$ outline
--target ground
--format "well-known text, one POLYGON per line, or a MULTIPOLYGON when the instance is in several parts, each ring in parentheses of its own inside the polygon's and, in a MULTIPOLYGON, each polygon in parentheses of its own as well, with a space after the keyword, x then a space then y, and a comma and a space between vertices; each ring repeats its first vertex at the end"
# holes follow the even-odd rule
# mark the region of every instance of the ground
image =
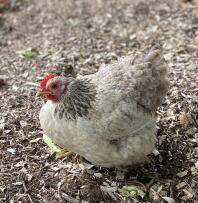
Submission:
POLYGON ((73 1, 33 0, 8 0, 0 4, 0 95, 1 101, 0 110, 0 202, 72 202, 76 203, 84 201, 93 202, 158 202, 181 203, 185 202, 194 203, 198 201, 198 89, 198 2, 187 0, 149 0, 135 1, 125 0, 121 1, 111 0, 77 0, 73 1), (43 102, 35 97, 40 79, 48 72, 54 71, 58 73, 69 74, 87 74, 96 72, 101 64, 114 61, 119 57, 155 44, 161 43, 169 68, 170 90, 162 105, 157 112, 158 140, 156 149, 150 157, 151 163, 123 172, 113 169, 99 168, 85 162, 76 164, 67 159, 57 159, 55 154, 44 144, 38 118, 39 111, 43 102))

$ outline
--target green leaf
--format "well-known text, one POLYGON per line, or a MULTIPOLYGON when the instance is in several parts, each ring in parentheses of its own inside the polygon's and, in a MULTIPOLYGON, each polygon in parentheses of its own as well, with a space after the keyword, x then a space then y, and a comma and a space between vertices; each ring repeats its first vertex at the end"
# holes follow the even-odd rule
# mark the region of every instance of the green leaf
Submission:
POLYGON ((76 26, 79 24, 79 19, 77 18, 69 18, 66 22, 67 25, 76 26))
POLYGON ((140 197, 143 198, 145 195, 145 193, 139 188, 136 186, 133 185, 129 186, 124 186, 120 189, 118 189, 119 193, 124 197, 133 199, 132 198, 138 199, 136 198, 140 197))
POLYGON ((36 53, 30 50, 23 50, 15 52, 22 57, 29 58, 29 59, 33 58, 36 54, 36 53))
POLYGON ((48 146, 51 150, 59 154, 63 154, 66 152, 64 150, 57 145, 53 143, 52 139, 48 137, 48 136, 44 134, 43 136, 43 140, 48 146))

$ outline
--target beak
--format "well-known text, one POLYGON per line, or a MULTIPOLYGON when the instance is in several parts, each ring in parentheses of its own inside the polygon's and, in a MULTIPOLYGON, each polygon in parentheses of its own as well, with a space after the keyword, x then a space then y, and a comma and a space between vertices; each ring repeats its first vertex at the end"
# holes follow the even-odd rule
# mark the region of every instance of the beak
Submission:
POLYGON ((44 96, 45 93, 44 93, 40 88, 36 94, 36 97, 40 97, 44 96))

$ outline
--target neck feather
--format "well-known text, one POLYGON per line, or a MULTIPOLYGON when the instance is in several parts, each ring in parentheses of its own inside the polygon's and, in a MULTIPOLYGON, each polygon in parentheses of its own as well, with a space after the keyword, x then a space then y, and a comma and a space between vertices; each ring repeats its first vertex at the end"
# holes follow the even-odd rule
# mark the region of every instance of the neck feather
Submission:
POLYGON ((74 120, 78 118, 79 117, 85 117, 88 115, 91 108, 95 100, 96 92, 94 85, 88 80, 83 80, 73 79, 68 85, 66 91, 66 95, 65 93, 55 109, 55 116, 58 116, 60 120, 64 117, 68 120, 74 120))

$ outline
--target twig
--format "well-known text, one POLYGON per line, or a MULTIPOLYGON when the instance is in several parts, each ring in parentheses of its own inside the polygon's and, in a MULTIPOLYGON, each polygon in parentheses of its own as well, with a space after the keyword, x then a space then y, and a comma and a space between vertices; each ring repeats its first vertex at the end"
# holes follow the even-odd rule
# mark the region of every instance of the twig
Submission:
POLYGON ((31 196, 28 194, 27 194, 30 202, 33 203, 34 203, 32 200, 31 196))
POLYGON ((146 184, 147 189, 148 189, 156 182, 158 177, 156 175, 149 181, 150 182, 146 184))
POLYGON ((39 84, 31 82, 26 82, 25 84, 30 86, 39 87, 39 84))
POLYGON ((67 195, 67 194, 62 192, 61 194, 62 198, 70 203, 79 203, 82 201, 78 200, 77 199, 67 195))
POLYGON ((33 203, 34 203, 29 193, 28 194, 28 190, 26 186, 24 181, 22 181, 23 186, 24 190, 24 191, 27 195, 30 202, 33 203))
POLYGON ((195 117, 191 115, 191 117, 196 128, 198 129, 198 124, 195 117))

